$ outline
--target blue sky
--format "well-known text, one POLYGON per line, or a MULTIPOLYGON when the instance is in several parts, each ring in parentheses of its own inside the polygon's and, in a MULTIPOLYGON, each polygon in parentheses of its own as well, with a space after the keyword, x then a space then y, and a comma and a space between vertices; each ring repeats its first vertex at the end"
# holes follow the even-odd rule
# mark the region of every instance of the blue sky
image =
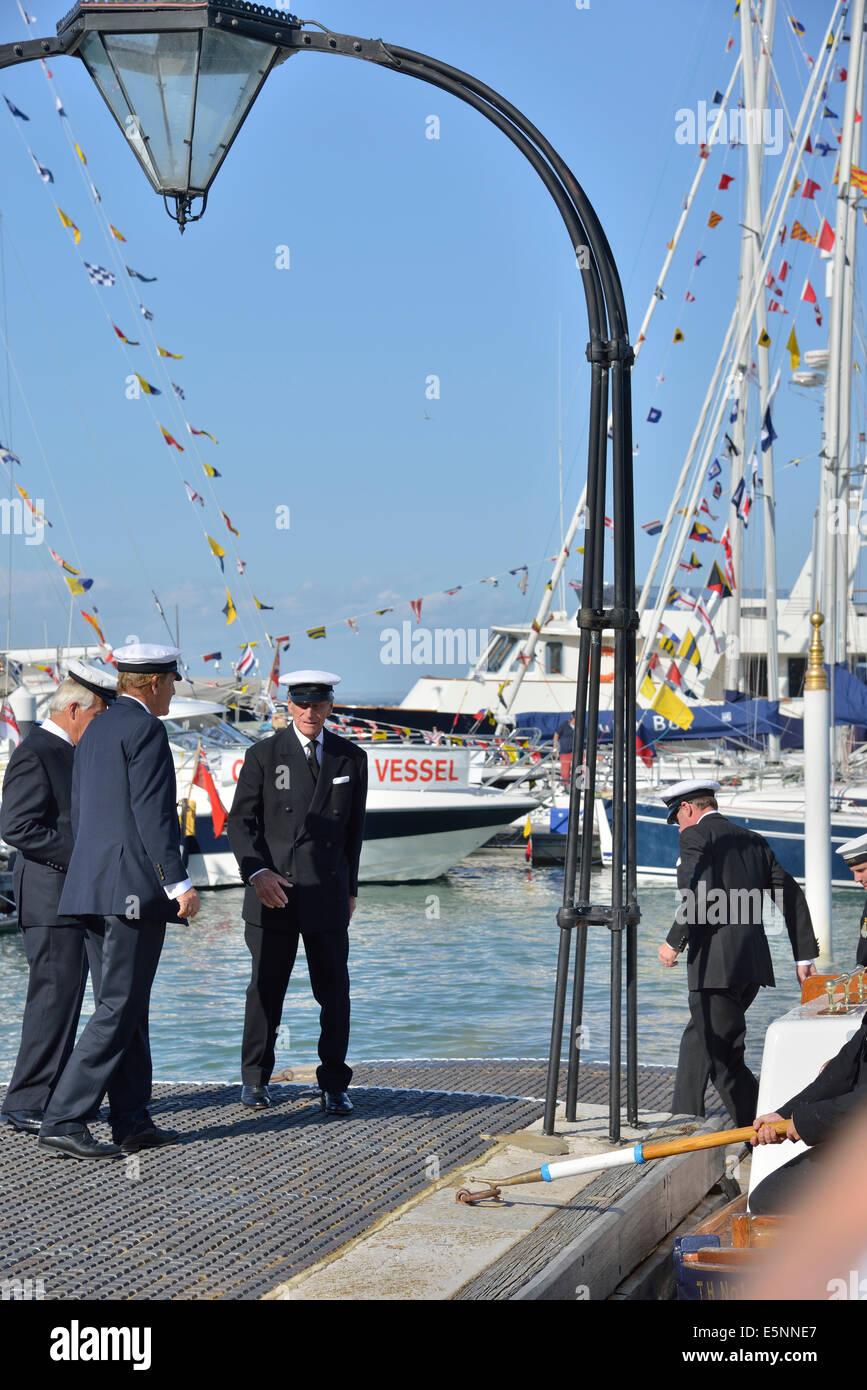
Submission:
MULTIPOLYGON (((0 89, 31 118, 25 125, 0 112, 0 318, 10 354, 0 353, 0 440, 23 459, 19 480, 54 522, 46 541, 95 583, 86 600, 74 604, 73 640, 90 636, 77 610, 95 605, 110 641, 166 638, 150 592, 155 590, 172 625, 179 606, 181 646, 193 672, 205 673, 201 655, 219 648, 231 660, 253 638, 267 670, 262 622, 237 571, 221 507, 238 530, 251 591, 275 609, 263 615, 268 633, 293 636, 283 667, 321 665, 342 673, 347 697, 405 692, 420 668, 382 665, 381 629, 412 618, 408 600, 424 595, 423 624, 476 629, 533 616, 560 535, 557 475, 557 333, 563 315, 566 515, 584 483, 588 382, 584 301, 566 233, 535 173, 505 138, 472 110, 435 89, 359 62, 301 53, 272 74, 214 185, 205 218, 179 237, 79 62, 58 59, 51 72, 108 218, 128 240, 106 243, 39 63, 0 73, 0 89), (220 441, 192 440, 174 409, 130 290, 153 312, 153 341, 183 355, 168 375, 184 388, 186 419, 220 441), (112 252, 157 282, 92 290, 80 259, 113 267, 112 252), (227 549, 225 580, 210 553, 182 480, 206 495, 208 533, 227 549), (159 398, 128 400, 125 382, 134 371, 164 389, 159 398), (508 575, 495 587, 477 581, 529 564, 527 596, 508 575), (46 188, 29 161, 21 136, 56 179, 46 188), (77 251, 52 205, 56 202, 82 230, 77 251), (124 353, 105 315, 144 346, 124 353), (240 616, 228 627, 222 614, 227 582, 240 616), (182 456, 161 441, 159 421, 185 446, 182 456), (200 459, 221 470, 211 498, 200 459), (304 630, 325 623, 327 640, 312 643, 304 630), (439 140, 425 138, 429 116, 439 116, 439 140), (439 399, 425 395, 430 376, 439 377, 439 399), (289 269, 278 269, 279 247, 289 246, 289 269), (393 604, 387 619, 360 616, 393 604)), ((621 269, 634 338, 697 163, 696 147, 675 142, 676 112, 725 89, 735 56, 724 49, 736 27, 731 0, 683 0, 657 7, 640 0, 544 0, 530 9, 513 1, 330 4, 316 15, 333 28, 430 52, 482 78, 526 112, 568 161, 598 209, 621 269)), ((734 300, 745 152, 717 148, 634 377, 637 524, 664 514, 734 300), (723 170, 736 177, 728 192, 716 191, 723 170), (651 404, 664 412, 658 426, 645 423, 651 404), (711 208, 725 218, 713 232, 705 225, 711 208)), ((793 583, 808 546, 818 485, 819 409, 789 391, 785 368, 776 411, 781 586, 793 583)), ((69 607, 59 572, 42 547, 0 537, 0 643, 10 611, 13 644, 66 641, 69 607)), ((824 302, 816 251, 786 242, 793 268, 784 302, 794 316, 772 315, 772 373, 794 321, 802 351, 825 343, 798 291, 808 273, 824 302)), ((774 56, 787 102, 796 108, 808 70, 782 10, 774 56)), ((799 197, 789 205, 812 228, 832 208, 832 157, 808 169, 823 186, 813 209, 799 197)), ((807 51, 817 56, 827 5, 810 0, 797 8, 807 51)), ((754 522, 746 540, 743 587, 762 584, 762 527, 754 522)), ((69 1, 32 0, 36 34, 51 34, 69 1)), ((0 43, 21 38, 23 26, 10 0, 0 12, 0 43)), ((639 532, 637 574, 643 576, 653 547, 639 532)), ((842 116, 845 87, 835 83, 828 104, 842 116)))

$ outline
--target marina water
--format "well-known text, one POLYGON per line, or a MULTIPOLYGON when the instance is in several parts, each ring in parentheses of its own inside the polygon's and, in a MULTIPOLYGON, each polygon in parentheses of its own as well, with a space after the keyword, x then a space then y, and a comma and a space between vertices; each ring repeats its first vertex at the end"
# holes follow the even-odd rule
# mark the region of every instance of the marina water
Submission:
MULTIPOLYGON (((548 1050, 559 932, 555 920, 562 893, 562 868, 525 868, 518 852, 482 850, 436 883, 363 887, 351 929, 352 1031, 349 1061, 395 1058, 546 1057, 548 1050)), ((150 1006, 155 1080, 239 1080, 240 1046, 249 963, 241 918, 241 888, 204 893, 201 912, 191 927, 169 926, 150 1006)), ((657 964, 656 949, 672 923, 677 900, 674 885, 639 884, 639 1062, 675 1065, 681 1032, 687 1021, 685 963, 667 970, 657 964)), ((276 1068, 317 1063, 318 1007, 311 994, 303 954, 300 948, 277 1044, 276 1068)), ((765 1028, 800 998, 788 937, 781 923, 768 934, 778 987, 762 990, 748 1013, 747 1060, 758 1073, 765 1028)), ((0 936, 0 1082, 9 1081, 17 1050, 28 971, 19 932, 0 936)), ((588 937, 584 1059, 608 1060, 609 941, 608 929, 594 926, 588 937)), ((863 896, 860 891, 835 890, 832 919, 834 960, 844 970, 854 966, 863 896)), ((594 901, 604 901, 606 879, 594 878, 594 901)), ((85 1021, 93 1006, 88 986, 82 1016, 85 1021)))

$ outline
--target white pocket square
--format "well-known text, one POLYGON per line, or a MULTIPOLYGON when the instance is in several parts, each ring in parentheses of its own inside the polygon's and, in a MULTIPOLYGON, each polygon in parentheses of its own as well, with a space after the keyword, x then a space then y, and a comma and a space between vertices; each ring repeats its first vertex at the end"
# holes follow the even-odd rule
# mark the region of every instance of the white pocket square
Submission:
POLYGON ((344 776, 337 777, 333 779, 333 785, 336 785, 348 783, 350 781, 350 777, 348 775, 344 776))

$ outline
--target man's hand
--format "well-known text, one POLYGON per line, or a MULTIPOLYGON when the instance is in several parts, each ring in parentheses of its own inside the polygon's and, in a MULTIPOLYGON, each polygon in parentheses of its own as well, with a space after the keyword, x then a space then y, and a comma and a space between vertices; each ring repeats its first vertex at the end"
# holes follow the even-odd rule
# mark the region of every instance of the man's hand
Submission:
POLYGON ((281 908, 287 904, 288 898, 283 888, 291 888, 292 884, 281 875, 271 870, 267 869, 259 872, 251 879, 251 883, 262 905, 271 908, 281 908))
POLYGON ((667 942, 663 942, 658 949, 658 959, 661 965, 668 967, 672 967, 677 964, 678 956, 678 952, 673 949, 667 942))
POLYGON ((195 888, 192 887, 183 893, 175 900, 177 904, 179 918, 190 919, 194 918, 199 911, 201 905, 199 896, 195 888))
POLYGON ((808 977, 817 973, 815 963, 811 962, 805 965, 799 964, 797 967, 797 976, 799 984, 802 985, 808 977))
POLYGON ((749 1141, 751 1145, 762 1144, 777 1144, 787 1139, 797 1143, 800 1138, 793 1120, 788 1120, 788 1127, 784 1135, 779 1133, 772 1127, 784 1119, 780 1114, 774 1112, 755 1118, 753 1125, 757 1132, 749 1141))
POLYGON ((349 900, 350 910, 349 917, 350 915, 350 921, 356 909, 357 903, 357 897, 350 896, 349 900))

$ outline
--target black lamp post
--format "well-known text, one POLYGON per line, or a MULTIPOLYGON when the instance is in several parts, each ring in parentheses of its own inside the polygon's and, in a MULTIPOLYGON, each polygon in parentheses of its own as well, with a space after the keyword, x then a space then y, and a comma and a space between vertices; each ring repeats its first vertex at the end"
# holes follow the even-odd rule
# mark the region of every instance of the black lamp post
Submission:
POLYGON ((271 69, 303 50, 358 58, 430 83, 472 105, 514 143, 535 169, 554 201, 569 234, 584 286, 590 333, 587 355, 591 370, 586 528, 572 780, 562 908, 557 915, 560 939, 544 1129, 553 1132, 573 932, 575 956, 566 1103, 567 1118, 575 1118, 580 1050, 587 927, 608 926, 611 936, 609 1132, 612 1142, 619 1140, 623 940, 626 936, 627 1118, 637 1124, 637 900, 635 874, 635 596, 630 372, 633 360, 623 293, 613 256, 595 210, 571 171, 541 133, 509 102, 477 79, 432 57, 383 42, 341 35, 248 0, 79 0, 57 26, 57 37, 0 46, 0 67, 63 54, 83 60, 149 180, 180 227, 203 216, 210 186, 271 69), (601 906, 590 901, 602 632, 614 632, 612 838, 611 902, 601 906), (603 608, 603 576, 609 412, 612 442, 614 604, 603 608))

